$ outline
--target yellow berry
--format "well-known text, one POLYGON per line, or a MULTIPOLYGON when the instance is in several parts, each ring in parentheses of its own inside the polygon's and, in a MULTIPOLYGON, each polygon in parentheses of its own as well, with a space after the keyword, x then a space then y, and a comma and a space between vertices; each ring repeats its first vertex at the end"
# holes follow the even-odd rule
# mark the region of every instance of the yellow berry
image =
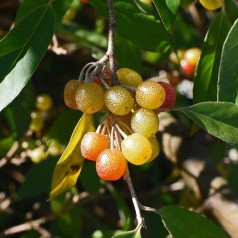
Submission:
POLYGON ((184 58, 189 64, 196 65, 199 59, 201 54, 201 50, 198 48, 191 48, 187 50, 186 49, 184 56, 184 58))
POLYGON ((200 2, 203 6, 205 8, 212 11, 213 10, 215 10, 221 7, 222 5, 222 0, 199 0, 200 2))
POLYGON ((31 130, 35 132, 37 132, 41 131, 44 125, 44 119, 42 115, 39 111, 35 111, 31 113, 31 122, 29 128, 31 130))
POLYGON ((152 149, 151 145, 149 141, 144 135, 137 133, 133 133, 125 138, 122 142, 122 152, 126 159, 131 163, 135 165, 141 165, 147 162, 150 158, 152 154, 152 149))
POLYGON ((159 84, 155 82, 151 81, 144 81, 144 82, 140 84, 136 90, 136 100, 138 104, 142 107, 146 109, 156 109, 158 108, 164 103, 166 95, 164 88, 159 84))
POLYGON ((105 104, 109 111, 116 115, 123 116, 129 113, 133 107, 134 103, 134 102, 133 98, 128 90, 121 86, 113 86, 106 91, 105 96, 105 104))
POLYGON ((136 110, 132 116, 131 121, 131 127, 135 133, 136 132, 142 134, 146 137, 148 138, 154 135, 158 131, 159 123, 158 117, 154 111, 142 108, 136 110))
POLYGON ((150 158, 147 162, 147 163, 153 161, 159 154, 160 150, 160 146, 158 141, 156 137, 150 137, 149 139, 152 149, 152 153, 150 158))
POLYGON ((75 100, 79 110, 88 114, 91 114, 101 110, 103 108, 104 102, 104 92, 101 86, 93 82, 89 82, 91 83, 83 83, 79 85, 77 90, 75 94, 75 100))
POLYGON ((40 110, 45 111, 49 110, 52 106, 53 102, 52 103, 52 98, 47 94, 41 94, 37 96, 36 103, 36 108, 40 110))
POLYGON ((117 75, 118 79, 120 82, 122 84, 135 87, 138 87, 143 81, 142 77, 135 71, 131 69, 127 68, 122 68, 117 71, 117 75))

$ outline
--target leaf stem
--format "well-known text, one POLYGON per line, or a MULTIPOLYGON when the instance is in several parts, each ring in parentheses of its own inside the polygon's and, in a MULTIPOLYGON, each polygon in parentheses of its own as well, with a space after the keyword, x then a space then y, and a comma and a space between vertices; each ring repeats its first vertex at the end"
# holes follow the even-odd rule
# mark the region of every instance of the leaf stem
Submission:
POLYGON ((110 69, 112 72, 112 85, 118 85, 119 83, 116 73, 115 58, 114 53, 114 49, 115 35, 116 23, 114 7, 114 1, 112 0, 107 0, 108 9, 109 13, 109 23, 108 42, 108 48, 106 54, 108 56, 109 60, 110 69))

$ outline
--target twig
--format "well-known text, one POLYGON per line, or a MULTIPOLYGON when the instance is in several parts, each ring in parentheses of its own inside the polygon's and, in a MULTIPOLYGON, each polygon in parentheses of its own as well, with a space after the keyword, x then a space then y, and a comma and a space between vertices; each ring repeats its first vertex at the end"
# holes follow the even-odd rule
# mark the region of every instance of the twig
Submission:
POLYGON ((109 24, 108 43, 108 47, 106 55, 108 55, 110 67, 110 69, 112 72, 112 85, 117 85, 119 84, 116 73, 115 59, 114 54, 114 48, 115 32, 116 24, 114 8, 114 1, 112 0, 107 0, 107 2, 109 13, 109 24))
POLYGON ((135 209, 137 221, 137 224, 138 222, 136 230, 140 230, 142 228, 143 224, 143 218, 141 214, 140 207, 140 203, 139 203, 133 186, 129 172, 128 168, 127 168, 123 178, 126 182, 128 187, 131 194, 132 200, 132 201, 135 209))

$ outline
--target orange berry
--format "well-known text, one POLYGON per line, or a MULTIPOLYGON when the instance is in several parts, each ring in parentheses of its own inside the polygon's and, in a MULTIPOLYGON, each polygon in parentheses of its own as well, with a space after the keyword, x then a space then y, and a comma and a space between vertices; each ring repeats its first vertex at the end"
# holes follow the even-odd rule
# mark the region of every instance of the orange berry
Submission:
POLYGON ((78 88, 78 86, 81 84, 77 81, 79 80, 70 80, 66 85, 64 89, 64 101, 65 103, 69 108, 78 110, 78 109, 75 99, 75 94, 78 88))
POLYGON ((126 160, 124 156, 120 150, 112 149, 106 149, 99 155, 96 161, 96 170, 99 177, 104 180, 113 181, 120 179, 124 174, 127 166, 127 164, 126 160))
POLYGON ((84 158, 91 160, 96 161, 97 158, 102 151, 109 148, 109 143, 108 138, 104 135, 99 133, 93 132, 89 132, 85 134, 81 142, 81 152, 84 158))

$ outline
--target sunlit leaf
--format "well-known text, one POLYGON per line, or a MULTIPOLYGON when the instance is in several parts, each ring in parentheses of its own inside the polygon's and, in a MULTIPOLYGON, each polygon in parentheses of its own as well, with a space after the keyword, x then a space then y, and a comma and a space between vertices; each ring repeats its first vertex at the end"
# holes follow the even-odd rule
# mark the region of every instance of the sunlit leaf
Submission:
POLYGON ((228 237, 223 230, 207 219, 196 213, 175 205, 167 206, 159 210, 160 215, 162 218, 166 228, 172 234, 174 238, 215 238, 213 237, 220 238, 228 238, 228 237))
POLYGON ((218 138, 234 146, 238 146, 238 122, 237 118, 238 114, 238 106, 232 103, 220 102, 204 102, 196 104, 192 106, 181 108, 179 109, 182 111, 189 117, 199 126, 209 133, 218 138))
POLYGON ((228 32, 230 28, 230 24, 226 16, 222 13, 218 14, 212 23, 207 33, 202 51, 201 57, 198 63, 195 76, 195 81, 193 91, 194 96, 193 97, 194 103, 205 101, 216 101, 217 97, 217 86, 219 66, 220 64, 222 47, 228 32))
POLYGON ((178 9, 180 2, 180 0, 153 0, 153 1, 160 16, 160 18, 164 25, 167 31, 170 33, 173 31, 174 26, 178 9))
POLYGON ((52 181, 51 190, 49 199, 52 199, 63 192, 64 192, 73 187, 76 183, 82 167, 84 159, 81 154, 80 147, 80 143, 84 134, 90 131, 94 131, 94 128, 92 115, 84 114, 83 115, 77 124, 73 132, 70 140, 64 152, 58 162, 54 170, 52 181))
POLYGON ((54 33, 55 19, 53 10, 51 5, 45 5, 37 8, 19 22, 0 42, 0 52, 4 52, 4 61, 0 58, 1 67, 7 67, 7 68, 0 77, 0 98, 0 111, 15 99, 30 79, 39 64, 45 53, 54 33), (6 56, 11 55, 6 61, 6 56), (15 42, 19 40, 19 42, 15 42))
POLYGON ((219 75, 218 86, 218 101, 221 101, 232 102, 238 105, 238 40, 237 42, 238 36, 238 20, 236 20, 229 33, 225 41, 222 52, 221 62, 219 75))

